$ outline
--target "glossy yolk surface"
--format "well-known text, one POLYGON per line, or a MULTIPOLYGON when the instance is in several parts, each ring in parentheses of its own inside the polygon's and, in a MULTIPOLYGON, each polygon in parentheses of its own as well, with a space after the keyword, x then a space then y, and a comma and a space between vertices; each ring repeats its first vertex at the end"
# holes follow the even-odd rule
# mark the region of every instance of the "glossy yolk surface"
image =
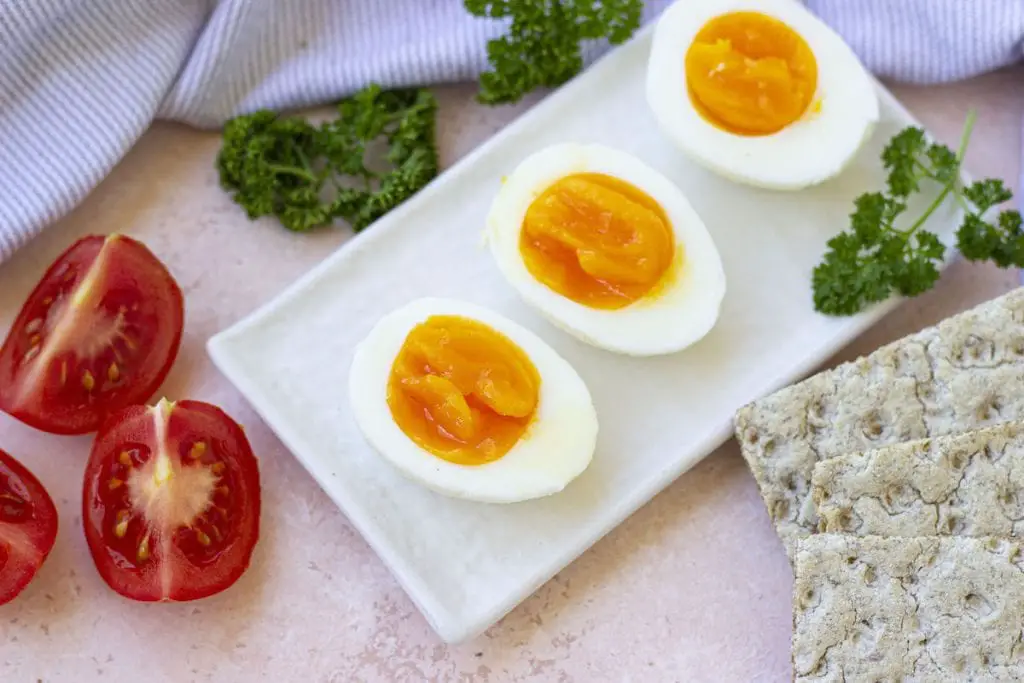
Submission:
POLYGON ((800 118, 811 104, 817 85, 817 64, 813 53, 803 38, 783 22, 758 12, 734 12, 714 18, 700 30, 686 54, 685 69, 691 98, 701 115, 719 128, 736 134, 761 135, 775 133, 800 118))
POLYGON ((593 308, 617 310, 653 293, 664 281, 674 262, 676 252, 671 224, 659 204, 647 194, 630 184, 607 175, 587 173, 567 176, 552 184, 528 207, 520 235, 520 251, 528 271, 539 281, 565 297, 593 308))
POLYGON ((530 359, 514 342, 487 325, 465 317, 440 315, 428 318, 409 333, 392 367, 387 395, 392 417, 405 434, 423 448, 448 461, 466 465, 483 464, 500 458, 508 452, 528 429, 536 410, 539 398, 540 376, 530 359))

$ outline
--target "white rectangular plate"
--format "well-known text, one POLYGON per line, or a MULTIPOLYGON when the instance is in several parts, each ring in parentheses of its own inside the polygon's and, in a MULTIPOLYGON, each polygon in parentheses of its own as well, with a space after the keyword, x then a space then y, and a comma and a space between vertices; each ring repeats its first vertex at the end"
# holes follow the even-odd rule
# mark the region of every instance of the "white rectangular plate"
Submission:
MULTIPOLYGON (((884 187, 878 152, 891 135, 914 120, 887 92, 881 90, 883 122, 847 173, 817 188, 797 193, 775 193, 738 186, 700 169, 675 152, 657 130, 644 102, 643 83, 651 32, 649 28, 551 96, 446 173, 425 190, 353 240, 255 314, 209 341, 211 356, 379 554, 440 636, 449 643, 464 640, 486 629, 644 503, 728 438, 735 409, 807 373, 895 304, 893 300, 851 319, 830 319, 813 313, 809 278, 829 236, 846 227, 855 195, 884 187), (414 298, 427 295, 463 298, 492 308, 534 330, 575 366, 592 391, 600 421, 599 443, 591 467, 563 492, 548 498, 504 507, 447 499, 403 478, 364 444, 347 404, 347 383, 352 350, 381 316, 414 298), (529 311, 500 277, 481 241, 485 215, 503 177, 525 156, 549 144, 565 141, 606 143, 635 154, 679 184, 702 216, 722 255, 729 284, 719 322, 706 339, 678 355, 651 359, 624 358, 576 343, 529 311)), ((955 224, 953 211, 943 211, 928 226, 947 240, 955 224)))

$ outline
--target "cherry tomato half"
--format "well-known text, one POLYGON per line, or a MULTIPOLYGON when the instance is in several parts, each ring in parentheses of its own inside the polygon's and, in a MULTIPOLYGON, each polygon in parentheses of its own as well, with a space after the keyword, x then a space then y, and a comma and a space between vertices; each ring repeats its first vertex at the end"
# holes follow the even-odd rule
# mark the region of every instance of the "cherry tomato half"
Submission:
POLYGON ((55 542, 58 526, 58 515, 53 501, 43 486, 30 471, 8 454, 0 450, 0 605, 9 602, 28 585, 49 554, 55 542))
POLYGON ((165 378, 177 354, 182 336, 184 309, 182 292, 166 268, 142 243, 120 235, 85 237, 74 244, 52 264, 26 301, 0 349, 0 409, 38 429, 51 433, 78 434, 95 431, 107 414, 148 400, 165 378))
POLYGON ((161 402, 155 406, 133 406, 107 419, 97 436, 85 471, 83 515, 86 537, 96 568, 109 586, 123 596, 140 601, 184 601, 202 598, 229 588, 246 570, 259 535, 260 493, 258 463, 240 426, 216 406, 196 401, 161 402))

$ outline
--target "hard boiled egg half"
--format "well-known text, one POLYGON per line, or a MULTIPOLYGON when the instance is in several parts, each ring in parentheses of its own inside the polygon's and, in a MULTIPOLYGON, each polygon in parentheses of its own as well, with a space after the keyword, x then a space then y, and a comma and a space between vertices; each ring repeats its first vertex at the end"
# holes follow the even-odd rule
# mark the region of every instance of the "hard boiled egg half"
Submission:
POLYGON ((501 273, 522 298, 556 326, 592 345, 625 355, 648 356, 678 352, 705 336, 717 320, 725 289, 725 276, 719 254, 707 229, 682 192, 667 178, 628 153, 597 144, 564 143, 548 147, 525 159, 504 182, 488 214, 486 240, 501 273))
POLYGON ((511 503, 558 493, 589 466, 595 447, 599 422, 588 389, 571 365, 532 332, 488 309, 457 300, 426 298, 411 302, 381 319, 357 348, 352 361, 349 386, 351 406, 360 430, 377 452, 408 477, 433 490, 449 496, 490 503, 511 503))
POLYGON ((732 180, 771 189, 792 190, 814 185, 836 175, 849 163, 872 132, 879 117, 879 105, 874 82, 851 50, 835 32, 794 0, 678 0, 663 13, 656 26, 647 70, 646 93, 648 104, 664 133, 683 151, 699 163, 732 180))

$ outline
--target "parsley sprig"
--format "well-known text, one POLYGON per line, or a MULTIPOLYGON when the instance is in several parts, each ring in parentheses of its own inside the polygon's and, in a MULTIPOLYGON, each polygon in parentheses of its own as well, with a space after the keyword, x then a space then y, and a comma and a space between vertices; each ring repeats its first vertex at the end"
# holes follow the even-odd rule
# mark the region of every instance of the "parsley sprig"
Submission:
POLYGON ((487 53, 492 70, 481 74, 479 100, 486 104, 515 102, 534 89, 561 85, 577 74, 583 67, 581 42, 605 39, 611 44, 620 44, 629 38, 640 25, 643 0, 465 0, 466 10, 477 16, 511 20, 506 35, 488 42, 487 53))
POLYGON ((856 198, 849 229, 829 240, 823 261, 813 270, 812 281, 814 305, 819 312, 831 315, 851 315, 896 293, 910 298, 933 288, 940 275, 939 266, 944 258, 946 248, 935 234, 922 228, 929 217, 952 195, 964 210, 963 221, 956 234, 958 251, 969 261, 992 261, 999 267, 1024 267, 1024 234, 1020 212, 1005 209, 992 222, 985 217, 991 209, 1012 199, 1012 194, 1001 180, 985 179, 964 187, 961 182, 961 168, 976 116, 972 111, 967 118, 957 152, 928 139, 922 129, 910 126, 894 136, 883 150, 881 157, 888 174, 885 192, 865 193, 856 198), (907 211, 909 198, 928 184, 939 184, 939 191, 932 203, 906 228, 897 227, 896 220, 907 211))
POLYGON ((338 117, 316 126, 305 119, 281 116, 265 109, 227 121, 217 162, 221 185, 252 219, 272 214, 289 230, 303 232, 329 224, 338 219, 346 221, 358 232, 417 192, 438 174, 439 163, 435 140, 436 99, 427 89, 384 90, 373 84, 337 104, 338 117), (388 170, 378 171, 371 168, 368 150, 375 141, 386 142, 388 170))

